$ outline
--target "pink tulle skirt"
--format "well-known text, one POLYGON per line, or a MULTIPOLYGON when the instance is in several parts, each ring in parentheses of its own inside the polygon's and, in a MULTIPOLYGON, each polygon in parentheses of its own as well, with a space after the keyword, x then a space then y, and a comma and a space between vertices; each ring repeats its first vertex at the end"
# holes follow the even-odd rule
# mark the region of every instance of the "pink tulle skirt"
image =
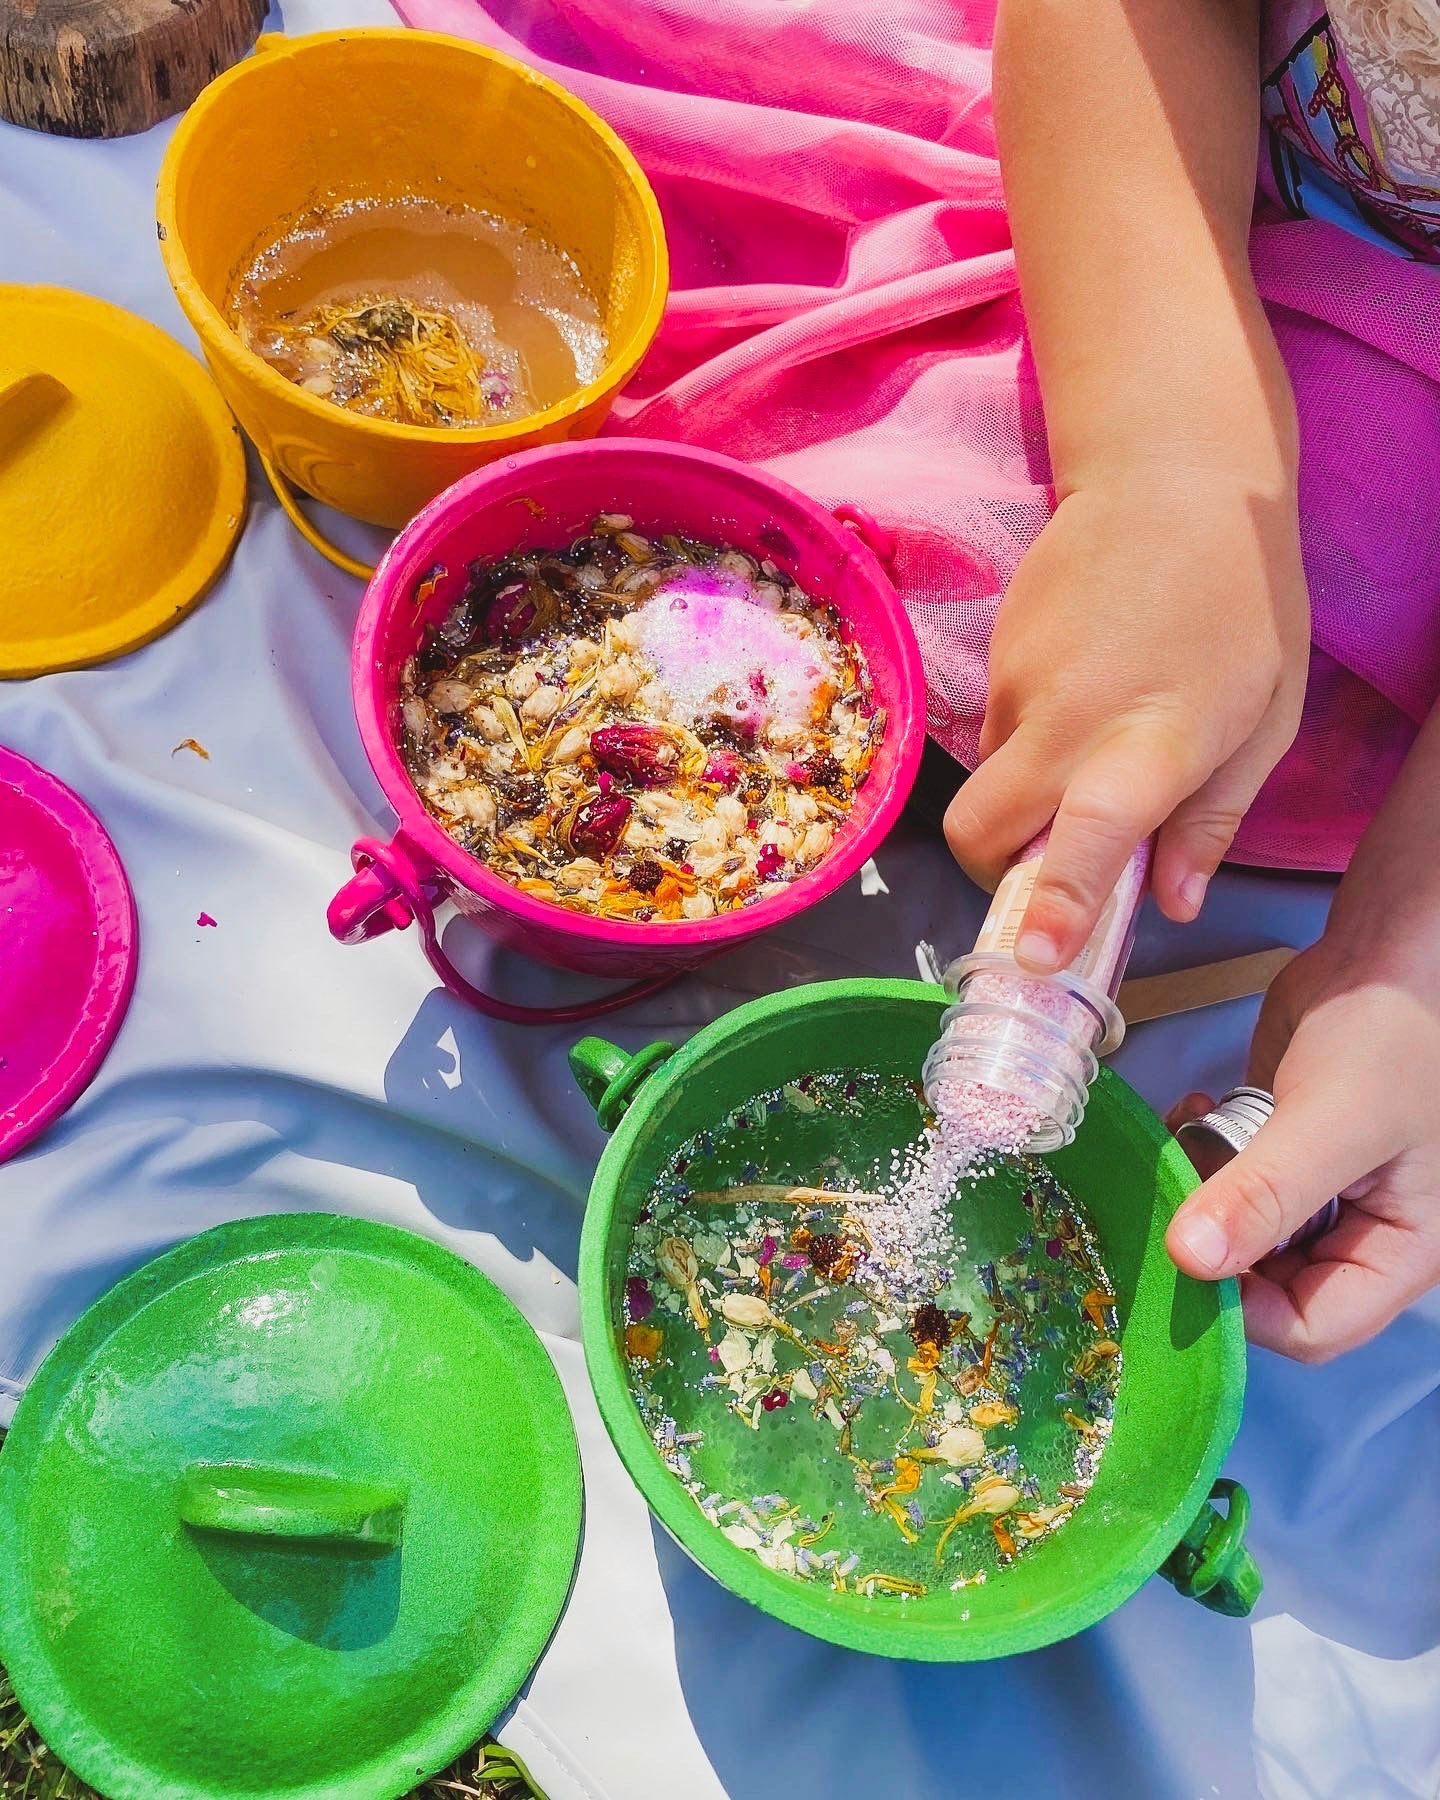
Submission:
MULTIPOLYGON (((672 245, 675 289, 661 336, 609 429, 702 443, 763 464, 827 502, 855 501, 875 513, 897 538, 896 576, 926 657, 932 736, 972 767, 984 709, 986 648, 1000 593, 1051 508, 1043 424, 1027 353, 990 116, 989 0, 398 0, 407 23, 477 39, 538 65, 583 97, 622 133, 656 185, 672 245)), ((1253 264, 1296 387, 1302 430, 1301 520, 1314 617, 1309 694, 1301 736, 1257 800, 1235 849, 1238 860, 1287 868, 1342 869, 1440 688, 1440 275, 1320 222, 1284 221, 1255 226, 1253 264)))

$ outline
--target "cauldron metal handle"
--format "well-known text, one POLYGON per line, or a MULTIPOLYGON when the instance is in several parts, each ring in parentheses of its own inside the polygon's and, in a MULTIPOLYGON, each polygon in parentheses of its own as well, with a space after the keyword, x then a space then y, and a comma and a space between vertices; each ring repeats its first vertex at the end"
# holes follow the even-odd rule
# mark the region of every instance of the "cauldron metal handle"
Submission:
POLYGON ((374 566, 359 560, 332 543, 303 511, 291 485, 264 453, 257 450, 263 471, 282 509, 299 534, 327 560, 345 572, 367 582, 374 573, 374 566))
POLYGON ((1251 1511, 1248 1492, 1234 1480, 1222 1479, 1215 1481, 1209 1497, 1159 1572, 1183 1595, 1198 1600, 1209 1609, 1231 1617, 1246 1617, 1252 1611, 1264 1586, 1260 1569, 1242 1542, 1251 1511), (1225 1499, 1228 1509, 1223 1516, 1215 1509, 1214 1500, 1225 1499))
POLYGON ((388 844, 372 839, 358 840, 351 850, 355 874, 330 902, 327 917, 331 934, 344 944, 361 943, 392 929, 404 929, 413 918, 418 925, 425 955, 447 990, 489 1017, 516 1024, 571 1024, 612 1012, 665 987, 675 979, 674 973, 651 977, 591 1000, 563 1005, 533 1007, 505 1001, 474 986, 454 966, 440 944, 434 911, 434 878, 405 841, 400 833, 388 844))

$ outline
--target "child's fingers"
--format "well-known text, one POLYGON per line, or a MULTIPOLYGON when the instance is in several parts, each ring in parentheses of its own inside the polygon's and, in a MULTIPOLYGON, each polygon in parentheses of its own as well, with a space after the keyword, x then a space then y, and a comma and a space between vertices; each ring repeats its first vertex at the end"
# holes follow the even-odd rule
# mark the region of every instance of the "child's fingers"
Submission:
POLYGON ((1041 974, 1067 966, 1081 951, 1136 847, 1157 828, 1187 792, 1190 773, 1168 738, 1152 731, 1129 730, 1117 736, 1089 757, 1068 783, 1052 827, 1046 852, 1017 942, 1017 961, 1041 974))
POLYGON ((1272 984, 1263 1001, 1248 1053, 1246 1076, 1247 1083, 1273 1092, 1277 1072, 1292 1043, 1299 1020, 1290 996, 1293 991, 1286 979, 1297 967, 1292 963, 1272 984))
POLYGON ((944 831, 950 849, 965 873, 982 886, 992 889, 1014 855, 1041 830, 1053 815, 1063 774, 1033 751, 1028 733, 1021 726, 959 789, 945 814, 944 831))
POLYGON ((1213 1098, 1200 1091, 1195 1091, 1186 1095, 1172 1107, 1165 1117, 1165 1125, 1173 1134, 1183 1125, 1201 1117, 1213 1108, 1213 1098))
POLYGON ((1179 1208, 1167 1231, 1167 1250, 1179 1268, 1204 1280, 1236 1275, 1262 1260, 1279 1241, 1291 1236, 1333 1196, 1389 1159, 1390 1150, 1376 1141, 1372 1117, 1364 1105, 1337 1106, 1333 1083, 1310 1083, 1286 1094, 1249 1146, 1208 1180, 1179 1208))
POLYGON ((1247 1334, 1254 1343, 1306 1363, 1323 1362, 1370 1339, 1431 1285, 1437 1271, 1415 1253, 1410 1233, 1390 1222, 1362 1212, 1343 1216, 1341 1225, 1313 1248, 1310 1258, 1291 1267, 1291 1260, 1244 1276, 1243 1295, 1247 1334))
POLYGON ((1190 922, 1200 911, 1209 882, 1230 848, 1242 820, 1274 763, 1269 751, 1250 742, 1211 775, 1194 794, 1182 800, 1158 832, 1151 887, 1161 911, 1178 922, 1190 922))

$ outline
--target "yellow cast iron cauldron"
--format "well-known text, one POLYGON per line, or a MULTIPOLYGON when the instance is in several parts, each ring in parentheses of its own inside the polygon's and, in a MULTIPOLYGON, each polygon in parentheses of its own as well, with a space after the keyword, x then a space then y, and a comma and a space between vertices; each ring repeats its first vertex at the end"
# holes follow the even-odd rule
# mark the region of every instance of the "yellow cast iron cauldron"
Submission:
POLYGON ((396 528, 460 476, 503 454, 595 433, 656 333, 667 293, 668 262, 659 207, 637 163, 611 129, 561 87, 504 55, 464 41, 402 28, 261 37, 256 56, 230 70, 206 88, 177 128, 161 169, 156 222, 167 271, 221 391, 254 444, 290 517, 323 554, 364 574, 370 571, 333 551, 300 512, 291 485, 344 513, 396 528), (524 419, 482 428, 430 430, 354 414, 302 391, 241 344, 223 312, 233 284, 257 253, 318 202, 413 196, 490 210, 532 228, 571 256, 602 308, 611 353, 599 378, 548 409, 524 419))

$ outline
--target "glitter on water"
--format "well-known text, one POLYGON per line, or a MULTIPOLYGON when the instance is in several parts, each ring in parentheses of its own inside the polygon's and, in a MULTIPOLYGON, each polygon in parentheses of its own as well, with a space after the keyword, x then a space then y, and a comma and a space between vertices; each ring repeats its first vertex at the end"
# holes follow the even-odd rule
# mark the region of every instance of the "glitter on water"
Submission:
POLYGON ((1007 1563, 986 1511, 950 1531, 937 1565, 937 1544, 956 1511, 1012 1483, 1022 1495, 1001 1521, 1023 1556, 1037 1553, 1094 1476, 1112 1414, 1121 1359, 1110 1358, 1093 1381, 1079 1383, 1075 1363, 1102 1336, 1083 1309, 1088 1293, 1113 1291, 1079 1211, 1038 1160, 993 1152, 941 1191, 946 1166, 915 1086, 897 1078, 845 1072, 812 1077, 756 1099, 680 1148, 656 1184, 646 1220, 633 1234, 627 1270, 655 1290, 665 1345, 653 1365, 630 1364, 632 1390, 660 1451, 703 1510, 740 1545, 779 1571, 828 1585, 853 1558, 852 1578, 875 1572, 934 1589, 1002 1573, 1007 1563), (853 1215, 871 1239, 845 1279, 819 1278, 812 1263, 792 1293, 778 1279, 780 1260, 813 1239, 855 1241, 842 1205, 708 1202, 702 1195, 754 1183, 880 1195, 853 1215), (655 1249, 672 1234, 711 1249, 723 1239, 722 1268, 702 1256, 699 1288, 713 1319, 707 1338, 695 1327, 682 1294, 656 1274, 655 1249), (910 1335, 921 1301, 932 1299, 951 1321, 969 1315, 940 1352, 931 1413, 918 1419, 895 1391, 915 1406, 926 1383, 923 1346, 910 1335), (953 1455, 972 1407, 999 1399, 1019 1408, 1019 1420, 984 1428, 981 1460, 963 1465, 924 1459, 942 1439, 953 1455), (729 1323, 751 1298, 764 1299, 782 1323, 777 1331, 729 1323), (744 1349, 739 1395, 711 1354, 725 1340, 730 1362, 744 1349), (1058 1505, 1062 1516, 1027 1538, 1019 1523, 1058 1505), (678 1429, 690 1440, 682 1471, 665 1435, 678 1429), (806 1545, 805 1523, 828 1519, 823 1545, 806 1545), (762 1404, 778 1386, 790 1390, 789 1405, 762 1404), (1068 1411, 1099 1430, 1088 1436, 1064 1418, 1068 1411), (993 1331, 988 1381, 977 1373, 993 1331), (781 1253, 760 1262, 767 1236, 781 1253), (859 1464, 868 1470, 868 1490, 857 1484, 859 1464), (737 1496, 752 1519, 728 1509, 737 1496))

